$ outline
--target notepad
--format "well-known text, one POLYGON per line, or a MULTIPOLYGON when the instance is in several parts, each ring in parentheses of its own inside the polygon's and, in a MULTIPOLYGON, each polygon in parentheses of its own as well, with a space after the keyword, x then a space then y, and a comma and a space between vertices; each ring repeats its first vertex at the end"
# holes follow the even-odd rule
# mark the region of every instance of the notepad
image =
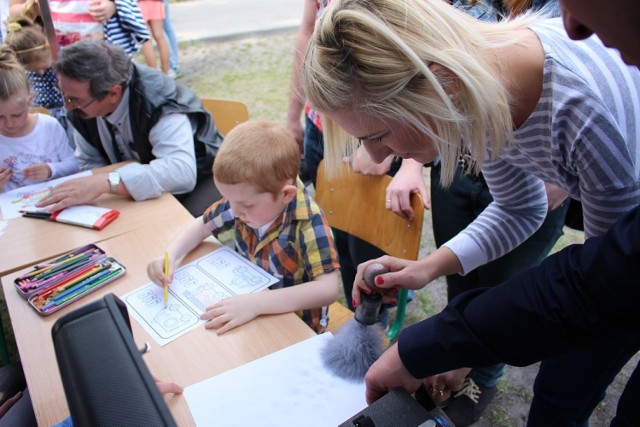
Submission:
POLYGON ((88 205, 72 206, 50 214, 40 209, 22 210, 23 216, 32 218, 45 219, 52 221, 85 227, 94 229, 101 230, 109 224, 119 216, 120 211, 113 209, 88 205))
POLYGON ((120 212, 118 210, 88 205, 79 205, 66 208, 60 211, 53 213, 50 219, 53 221, 75 225, 101 230, 119 216, 120 212))

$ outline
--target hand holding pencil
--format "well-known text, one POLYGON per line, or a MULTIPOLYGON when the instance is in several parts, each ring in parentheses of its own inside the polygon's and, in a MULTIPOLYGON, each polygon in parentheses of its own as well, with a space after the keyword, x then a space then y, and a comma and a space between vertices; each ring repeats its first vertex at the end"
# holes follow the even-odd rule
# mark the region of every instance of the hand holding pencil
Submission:
POLYGON ((172 281, 173 277, 173 269, 174 271, 173 259, 169 255, 168 250, 166 253, 166 259, 164 254, 161 256, 153 259, 147 266, 147 273, 150 280, 157 285, 164 288, 166 287, 168 293, 168 288, 172 281))

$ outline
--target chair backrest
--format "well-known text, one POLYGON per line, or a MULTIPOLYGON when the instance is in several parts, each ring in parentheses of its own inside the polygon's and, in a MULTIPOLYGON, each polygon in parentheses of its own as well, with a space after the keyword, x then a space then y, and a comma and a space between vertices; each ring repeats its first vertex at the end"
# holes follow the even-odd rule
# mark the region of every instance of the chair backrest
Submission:
POLYGON ((211 113, 220 133, 225 135, 234 127, 238 124, 247 121, 249 118, 249 114, 247 106, 243 102, 232 100, 205 98, 201 98, 201 101, 205 109, 211 113))
POLYGON ((424 212, 422 198, 417 194, 411 195, 411 205, 414 211, 414 221, 406 221, 385 208, 386 189, 391 180, 391 176, 369 176, 354 172, 346 165, 338 176, 328 180, 323 160, 318 167, 315 197, 332 227, 353 235, 377 247, 391 256, 413 260, 417 259, 419 254, 424 212))
POLYGON ((30 113, 38 113, 47 115, 51 115, 50 111, 47 109, 43 107, 39 107, 39 106, 37 107, 30 107, 29 109, 30 113))

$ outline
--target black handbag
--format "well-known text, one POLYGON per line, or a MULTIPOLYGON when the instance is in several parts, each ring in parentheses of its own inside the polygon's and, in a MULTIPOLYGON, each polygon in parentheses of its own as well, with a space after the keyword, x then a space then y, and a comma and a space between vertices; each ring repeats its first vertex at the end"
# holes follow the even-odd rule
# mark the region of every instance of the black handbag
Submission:
POLYGON ((96 301, 67 314, 56 321, 52 329, 53 342, 64 389, 74 426, 177 426, 134 342, 126 306, 114 294, 109 294, 101 300, 96 301))

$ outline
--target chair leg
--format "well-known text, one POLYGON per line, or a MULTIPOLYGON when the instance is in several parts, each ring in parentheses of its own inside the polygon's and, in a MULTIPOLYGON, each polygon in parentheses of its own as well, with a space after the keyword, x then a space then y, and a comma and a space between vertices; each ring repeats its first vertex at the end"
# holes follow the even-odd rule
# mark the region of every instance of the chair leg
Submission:
POLYGON ((396 314, 394 322, 387 332, 387 336, 390 342, 393 342, 397 337, 402 328, 404 322, 405 316, 406 306, 408 298, 408 289, 401 289, 398 295, 396 314))
POLYGON ((7 366, 10 362, 9 353, 7 345, 4 331, 3 324, 1 317, 0 318, 0 358, 2 362, 2 366, 7 366))

